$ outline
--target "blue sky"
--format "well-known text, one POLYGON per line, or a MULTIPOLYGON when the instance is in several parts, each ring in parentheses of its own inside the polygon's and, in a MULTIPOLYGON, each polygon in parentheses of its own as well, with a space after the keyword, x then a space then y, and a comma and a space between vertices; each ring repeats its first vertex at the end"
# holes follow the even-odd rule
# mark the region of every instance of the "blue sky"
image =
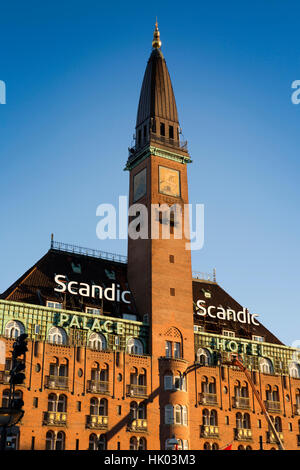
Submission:
POLYGON ((163 44, 162 49, 170 72, 178 107, 180 121, 193 161, 189 168, 189 202, 205 204, 205 243, 202 250, 192 253, 193 269, 210 273, 215 267, 219 284, 253 313, 258 313, 262 322, 287 345, 300 338, 299 323, 300 290, 299 285, 299 231, 299 137, 300 106, 291 103, 292 81, 300 79, 299 2, 262 1, 168 2, 116 2, 104 4, 98 1, 13 1, 0 3, 0 77, 7 85, 7 105, 0 105, 1 211, 0 254, 0 291, 4 290, 48 250, 52 231, 56 240, 123 254, 127 252, 126 240, 98 240, 96 236, 96 207, 102 203, 117 204, 118 196, 128 194, 128 173, 123 170, 134 130, 140 87, 149 55, 155 19, 157 14, 163 44))

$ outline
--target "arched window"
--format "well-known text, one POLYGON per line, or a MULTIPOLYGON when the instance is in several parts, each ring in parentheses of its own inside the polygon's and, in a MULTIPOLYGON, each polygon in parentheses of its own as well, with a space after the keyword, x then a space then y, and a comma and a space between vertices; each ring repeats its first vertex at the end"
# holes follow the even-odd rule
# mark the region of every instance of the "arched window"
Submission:
POLYGON ((298 363, 294 362, 291 362, 289 366, 289 375, 294 378, 300 378, 300 365, 298 363))
POLYGON ((203 409, 202 414, 202 422, 204 426, 206 426, 210 424, 210 414, 208 409, 203 409))
POLYGON ((203 348, 199 348, 197 352, 197 361, 201 364, 206 366, 211 365, 212 361, 210 352, 207 349, 203 348))
POLYGON ((219 450, 219 445, 217 443, 213 443, 212 446, 212 450, 219 450))
POLYGON ((173 424, 174 422, 174 410, 172 405, 169 404, 165 406, 165 424, 173 424))
POLYGON ((10 321, 6 324, 5 329, 5 336, 9 338, 16 338, 25 332, 25 328, 24 326, 21 322, 17 321, 10 321))
POLYGON ((98 450, 98 439, 96 434, 91 434, 89 437, 89 449, 87 450, 98 450))
POLYGON ((144 351, 143 350, 143 346, 141 341, 135 338, 132 337, 128 340, 127 345, 127 351, 130 355, 131 354, 143 355, 144 351))
POLYGON ((259 363, 259 368, 261 373, 268 374, 273 374, 273 366, 271 360, 267 358, 260 358, 259 363))
POLYGON ((98 404, 98 399, 94 397, 90 399, 90 415, 96 416, 97 414, 98 416, 98 409, 99 411, 98 404))
POLYGON ((133 436, 133 437, 130 438, 130 450, 138 450, 138 443, 137 438, 133 436))
POLYGON ((54 431, 48 431, 46 434, 46 450, 54 450, 55 446, 55 435, 54 431))
POLYGON ((211 410, 210 415, 210 425, 213 426, 217 426, 218 424, 217 415, 217 411, 215 410, 211 410))
POLYGON ((99 400, 98 398, 92 397, 90 400, 90 415, 97 416, 108 416, 108 403, 107 399, 103 398, 99 400))
POLYGON ((53 431, 48 431, 46 434, 46 450, 64 450, 65 448, 65 436, 64 432, 60 431, 56 433, 53 431))
MULTIPOLYGON (((4 391, 3 389, 2 400, 2 407, 9 407, 9 401, 10 391, 9 389, 5 389, 4 391)), ((23 394, 20 390, 16 390, 15 393, 15 398, 18 399, 23 399, 23 394)))
POLYGON ((62 394, 58 396, 56 394, 52 393, 48 395, 48 411, 51 412, 66 412, 67 410, 67 396, 62 394))
POLYGON ((276 416, 274 421, 274 425, 277 432, 282 432, 282 425, 281 418, 278 416, 276 416))
POLYGON ((238 450, 244 451, 245 449, 243 445, 239 445, 238 448, 238 450))
POLYGON ((99 415, 102 416, 108 416, 108 403, 107 399, 103 398, 101 400, 100 398, 99 409, 99 415))
POLYGON ((62 345, 66 345, 67 343, 67 337, 66 333, 64 329, 59 327, 51 327, 48 334, 48 341, 53 344, 62 345))
POLYGON ((90 335, 88 343, 88 347, 94 350, 103 351, 101 350, 106 350, 106 340, 104 336, 104 335, 101 334, 96 332, 94 332, 90 335))
POLYGON ((101 434, 98 441, 98 450, 106 450, 107 448, 107 441, 106 436, 105 434, 101 434))
POLYGON ((146 440, 144 437, 140 437, 142 438, 139 438, 138 450, 145 450, 147 449, 147 445, 146 440))
POLYGON ((205 450, 211 450, 211 448, 210 443, 206 442, 205 441, 203 448, 205 450))

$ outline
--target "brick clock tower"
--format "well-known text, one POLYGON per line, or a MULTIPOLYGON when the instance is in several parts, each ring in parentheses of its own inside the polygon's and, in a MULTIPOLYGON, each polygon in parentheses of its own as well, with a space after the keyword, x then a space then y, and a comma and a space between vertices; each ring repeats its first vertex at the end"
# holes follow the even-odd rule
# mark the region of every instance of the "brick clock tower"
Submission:
POLYGON ((176 103, 170 78, 165 59, 161 51, 160 34, 156 23, 152 45, 152 51, 144 74, 137 114, 135 146, 129 149, 129 156, 126 169, 130 171, 129 211, 129 228, 134 227, 136 235, 128 237, 128 282, 136 303, 137 310, 151 326, 151 338, 149 346, 149 353, 152 357, 152 374, 147 379, 151 394, 147 407, 149 414, 157 416, 156 427, 150 430, 151 441, 149 447, 154 449, 165 448, 170 438, 175 437, 186 443, 190 441, 187 420, 189 389, 194 390, 192 379, 189 375, 185 381, 181 375, 194 361, 193 305, 192 288, 191 253, 187 246, 189 242, 189 219, 184 207, 188 202, 187 164, 191 162, 186 143, 180 140, 180 130, 176 103))

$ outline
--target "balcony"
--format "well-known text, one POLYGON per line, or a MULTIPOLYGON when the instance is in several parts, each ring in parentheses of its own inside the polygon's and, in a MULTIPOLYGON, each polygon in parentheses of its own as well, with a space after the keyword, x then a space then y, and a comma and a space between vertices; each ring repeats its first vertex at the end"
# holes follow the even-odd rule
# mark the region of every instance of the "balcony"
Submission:
POLYGON ((219 436, 219 428, 218 426, 210 425, 202 425, 200 431, 201 437, 210 438, 218 438, 219 436))
MULTIPOLYGON (((270 444, 276 444, 277 442, 277 440, 273 432, 269 431, 266 434, 266 442, 270 444)), ((283 433, 281 432, 277 432, 282 442, 284 441, 283 437, 283 433)))
POLYGON ((128 424, 127 429, 128 431, 139 432, 147 432, 147 420, 145 419, 134 419, 128 424))
POLYGON ((44 412, 43 423, 44 425, 65 426, 66 426, 67 422, 67 413, 65 412, 44 412))
POLYGON ((199 403, 205 405, 218 405, 217 395, 212 393, 209 393, 203 392, 199 394, 199 403))
POLYGON ((234 397, 236 396, 232 397, 232 403, 233 408, 244 409, 250 409, 250 398, 248 397, 234 397))
POLYGON ((0 371, 0 383, 3 384, 9 384, 10 376, 10 371, 6 370, 2 371, 0 371))
POLYGON ((68 390, 69 386, 68 385, 68 377, 62 376, 54 376, 50 375, 52 376, 46 376, 45 379, 45 388, 52 389, 68 390))
POLYGON ((88 380, 87 391, 87 392, 92 393, 96 393, 108 395, 110 394, 109 387, 109 382, 107 381, 98 381, 90 380, 89 382, 88 380))
POLYGON ((279 413, 281 413, 281 409, 280 402, 278 401, 274 401, 266 400, 265 402, 265 406, 268 412, 279 413))
POLYGON ((238 441, 251 441, 252 439, 252 431, 251 429, 243 428, 235 428, 234 431, 234 439, 238 441))
POLYGON ((130 397, 147 397, 147 386, 145 385, 140 385, 131 384, 127 385, 127 396, 130 397))
POLYGON ((108 416, 96 415, 88 415, 87 417, 86 426, 87 428, 94 429, 107 429, 108 427, 108 416))

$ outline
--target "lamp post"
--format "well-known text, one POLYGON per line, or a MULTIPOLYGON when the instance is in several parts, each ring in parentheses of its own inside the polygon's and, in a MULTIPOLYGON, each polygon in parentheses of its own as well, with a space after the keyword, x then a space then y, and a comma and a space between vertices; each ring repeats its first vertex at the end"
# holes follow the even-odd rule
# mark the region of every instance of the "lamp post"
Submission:
POLYGON ((13 426, 18 423, 23 416, 24 414, 24 410, 16 409, 5 407, 0 407, 0 427, 2 428, 1 433, 0 449, 1 451, 6 449, 7 429, 9 427, 13 426))

